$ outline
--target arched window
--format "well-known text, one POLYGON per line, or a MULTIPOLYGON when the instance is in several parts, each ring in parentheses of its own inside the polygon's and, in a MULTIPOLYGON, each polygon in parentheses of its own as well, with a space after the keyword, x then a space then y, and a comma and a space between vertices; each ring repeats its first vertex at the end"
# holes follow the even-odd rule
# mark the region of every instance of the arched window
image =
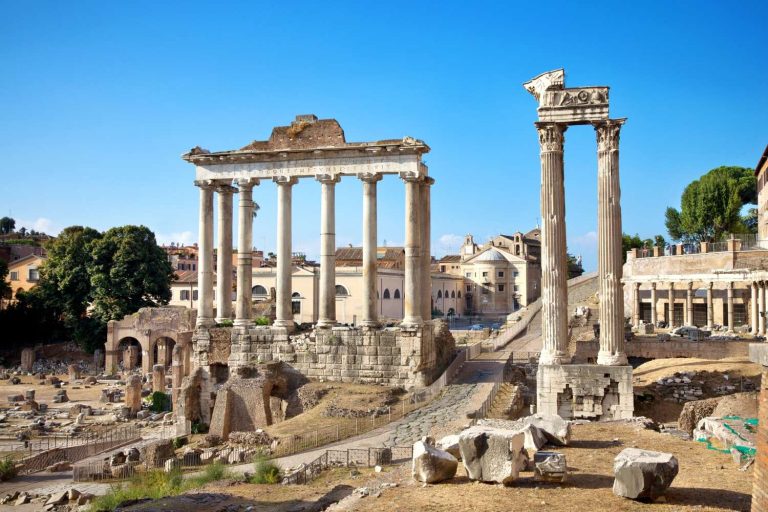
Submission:
POLYGON ((253 287, 252 291, 253 295, 267 295, 268 293, 265 287, 261 285, 257 285, 253 287))
POLYGON ((399 289, 395 289, 394 294, 394 299, 400 299, 401 297, 401 295, 399 289))
POLYGON ((349 293, 347 289, 343 286, 338 284, 335 286, 335 290, 336 296, 338 296, 345 297, 349 295, 349 293))
POLYGON ((385 299, 386 300, 391 298, 389 289, 385 289, 383 293, 383 299, 385 299))
POLYGON ((443 291, 439 290, 437 296, 438 299, 442 299, 442 292, 443 291))
POLYGON ((301 300, 302 298, 300 294, 301 293, 295 292, 293 293, 292 294, 292 314, 300 314, 301 312, 301 300))
POLYGON ((458 299, 462 298, 461 297, 461 291, 458 291, 457 296, 458 299))
POLYGON ((451 292, 451 299, 455 299, 456 298, 456 294, 455 290, 451 292))

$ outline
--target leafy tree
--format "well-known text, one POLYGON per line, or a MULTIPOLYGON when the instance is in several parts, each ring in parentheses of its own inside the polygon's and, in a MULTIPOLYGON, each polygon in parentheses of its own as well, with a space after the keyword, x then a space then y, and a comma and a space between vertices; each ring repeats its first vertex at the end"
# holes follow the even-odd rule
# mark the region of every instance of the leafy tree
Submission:
POLYGON ((656 235, 654 238, 653 246, 658 247, 663 249, 667 247, 667 243, 665 239, 662 235, 656 235))
POLYGON ((143 307, 167 304, 171 297, 170 283, 174 275, 173 270, 165 252, 157 245, 154 233, 144 226, 133 226, 129 225, 110 229, 100 239, 95 241, 91 252, 93 260, 90 269, 90 280, 92 288, 92 304, 95 316, 105 322, 109 320, 119 319, 143 307))
POLYGON ((91 284, 89 270, 91 266, 92 258, 91 252, 94 244, 101 236, 100 232, 88 227, 72 226, 64 229, 56 239, 46 245, 47 253, 47 259, 41 269, 41 278, 36 290, 49 305, 56 305, 61 311, 64 321, 72 326, 79 319, 85 316, 87 307, 91 299, 91 284))
POLYGON ((9 234, 14 232, 15 226, 15 219, 8 217, 2 217, 0 220, 0 234, 9 234))
POLYGON ((582 275, 584 271, 580 257, 575 257, 569 253, 567 254, 568 268, 568 278, 571 279, 582 275))
POLYGON ((672 239, 685 242, 716 241, 729 232, 737 233, 750 231, 750 226, 742 219, 740 212, 745 204, 756 203, 756 182, 752 169, 737 167, 719 167, 710 171, 687 186, 682 194, 680 210, 670 207, 665 211, 665 224, 672 239))

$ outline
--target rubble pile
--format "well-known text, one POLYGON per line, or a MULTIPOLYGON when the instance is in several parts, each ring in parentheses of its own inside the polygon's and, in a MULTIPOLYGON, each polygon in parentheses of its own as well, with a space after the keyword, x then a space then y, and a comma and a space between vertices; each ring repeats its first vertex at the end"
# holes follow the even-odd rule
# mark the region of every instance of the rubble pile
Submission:
POLYGON ((750 379, 731 380, 730 376, 726 373, 702 371, 692 371, 688 372, 675 372, 673 376, 659 379, 652 385, 653 390, 664 400, 683 404, 688 402, 695 401, 711 396, 722 396, 732 394, 738 391, 751 391, 755 389, 755 382, 750 379))

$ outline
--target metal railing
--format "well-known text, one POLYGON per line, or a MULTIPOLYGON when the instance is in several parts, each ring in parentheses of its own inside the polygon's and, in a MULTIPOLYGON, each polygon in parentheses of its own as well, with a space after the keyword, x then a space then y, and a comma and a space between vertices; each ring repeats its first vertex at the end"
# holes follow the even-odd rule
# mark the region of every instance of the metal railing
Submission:
MULTIPOLYGON (((60 439, 58 447, 54 441, 52 448, 44 448, 36 454, 28 456, 18 461, 19 467, 19 474, 27 474, 41 471, 54 464, 66 461, 72 463, 141 439, 139 428, 134 425, 127 425, 105 431, 89 434, 71 440, 71 444, 68 443, 69 438, 60 439)), ((44 440, 39 440, 36 445, 43 446, 44 440)), ((30 451, 32 446, 36 442, 30 442, 30 451)))
POLYGON ((284 477, 282 481, 283 484, 306 484, 312 481, 325 470, 334 467, 369 467, 406 463, 412 459, 413 451, 412 445, 405 447, 348 449, 344 450, 327 450, 311 462, 303 465, 298 469, 284 477))

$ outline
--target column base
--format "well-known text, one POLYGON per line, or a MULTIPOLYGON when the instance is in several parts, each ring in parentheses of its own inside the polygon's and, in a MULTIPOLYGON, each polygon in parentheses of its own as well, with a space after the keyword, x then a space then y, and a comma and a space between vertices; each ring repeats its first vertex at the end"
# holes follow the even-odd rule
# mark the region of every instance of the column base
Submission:
POLYGON ((606 351, 598 351, 597 363, 598 365, 607 366, 625 366, 628 364, 627 357, 625 353, 620 353, 616 354, 606 351))
POLYGON ((403 318, 400 324, 402 328, 418 328, 422 326, 424 322, 420 316, 415 316, 413 317, 409 317, 403 318))
POLYGON ((254 323, 253 319, 236 319, 233 321, 233 325, 237 327, 250 327, 254 325, 254 323))
POLYGON ((275 320, 272 326, 276 328, 280 328, 285 329, 289 332, 293 332, 295 329, 295 322, 292 320, 275 320))
POLYGON ((541 351, 539 358, 539 365, 554 365, 567 364, 571 362, 571 358, 570 355, 563 351, 541 351))
POLYGON ((380 327, 380 322, 373 320, 364 320, 360 322, 359 321, 358 326, 362 328, 372 329, 376 329, 380 327))
POLYGON ((337 323, 335 320, 323 319, 319 319, 314 327, 319 328, 331 328, 337 325, 337 323))
POLYGON ((233 319, 229 317, 225 317, 219 318, 217 317, 214 321, 218 324, 226 322, 233 321, 233 319))
POLYGON ((211 317, 197 317, 196 322, 196 327, 201 327, 205 328, 214 326, 215 324, 215 319, 211 317))

